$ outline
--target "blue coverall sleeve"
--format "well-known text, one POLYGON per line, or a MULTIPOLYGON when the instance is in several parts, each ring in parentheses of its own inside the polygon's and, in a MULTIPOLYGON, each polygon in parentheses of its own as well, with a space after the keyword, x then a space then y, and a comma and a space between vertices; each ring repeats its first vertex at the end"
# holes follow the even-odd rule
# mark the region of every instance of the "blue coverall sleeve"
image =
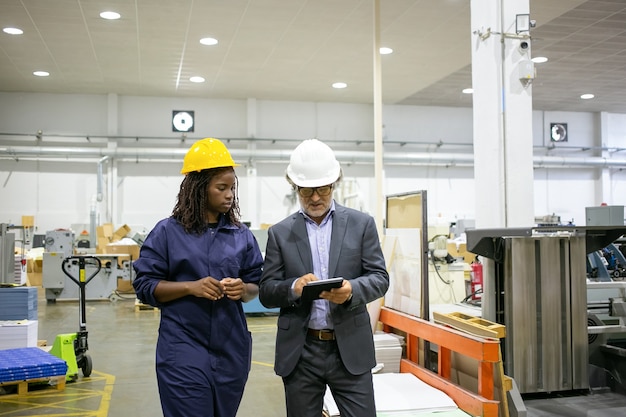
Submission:
POLYGON ((163 226, 163 222, 159 222, 147 237, 140 251, 140 257, 132 263, 136 273, 136 277, 133 284, 137 297, 142 303, 151 305, 157 307, 162 307, 162 304, 157 301, 154 295, 154 291, 159 281, 167 279, 168 275, 168 264, 165 258, 167 255, 167 235, 163 226))

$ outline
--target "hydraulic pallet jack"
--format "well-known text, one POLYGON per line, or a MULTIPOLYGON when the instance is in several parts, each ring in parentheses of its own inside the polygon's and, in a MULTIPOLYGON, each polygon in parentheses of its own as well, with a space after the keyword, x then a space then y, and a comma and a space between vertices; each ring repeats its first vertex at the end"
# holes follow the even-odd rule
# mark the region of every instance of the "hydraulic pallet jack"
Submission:
POLYGON ((72 382, 77 380, 78 376, 78 368, 81 369, 84 377, 89 377, 92 371, 92 358, 87 354, 88 346, 88 334, 86 326, 86 285, 100 272, 102 265, 99 258, 92 256, 69 256, 64 259, 61 266, 64 273, 75 283, 79 286, 79 331, 75 333, 63 334, 57 335, 50 351, 51 354, 66 361, 68 368, 66 376, 66 381, 72 382), (70 265, 78 265, 79 277, 77 278, 72 275, 68 269, 70 265), (95 272, 86 277, 86 265, 95 265, 95 272))

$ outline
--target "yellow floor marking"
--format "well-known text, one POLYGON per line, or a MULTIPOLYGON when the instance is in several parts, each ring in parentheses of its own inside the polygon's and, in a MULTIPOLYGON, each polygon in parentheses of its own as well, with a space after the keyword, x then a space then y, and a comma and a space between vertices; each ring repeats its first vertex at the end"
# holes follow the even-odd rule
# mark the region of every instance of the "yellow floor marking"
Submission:
POLYGON ((276 328, 276 324, 273 324, 269 325, 248 325, 249 330, 253 331, 260 330, 275 330, 276 328))
POLYGON ((0 416, 22 416, 27 415, 31 417, 107 417, 115 380, 115 376, 94 371, 88 379, 79 378, 77 382, 67 383, 64 391, 59 391, 47 388, 30 392, 26 395, 20 396, 15 394, 0 396, 0 409, 2 404, 19 406, 19 411, 13 408, 5 412, 0 411, 0 416), (90 399, 96 397, 101 397, 98 409, 86 409, 76 405, 77 402, 90 399), (43 414, 36 414, 37 410, 43 408, 57 408, 60 412, 53 414, 49 413, 43 414), (103 389, 99 390, 80 386, 101 382, 105 383, 103 389), (54 398, 58 401, 42 403, 38 400, 54 398))
POLYGON ((255 361, 254 360, 250 362, 253 364, 269 367, 273 367, 275 365, 268 363, 263 362, 255 361))

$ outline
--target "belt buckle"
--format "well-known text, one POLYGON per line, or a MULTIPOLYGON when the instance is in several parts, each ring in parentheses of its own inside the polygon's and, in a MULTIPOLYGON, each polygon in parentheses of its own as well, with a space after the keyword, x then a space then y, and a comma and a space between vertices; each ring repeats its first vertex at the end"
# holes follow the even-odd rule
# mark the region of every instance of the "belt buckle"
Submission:
POLYGON ((318 336, 319 340, 326 341, 332 340, 334 339, 332 331, 320 330, 318 334, 318 336))

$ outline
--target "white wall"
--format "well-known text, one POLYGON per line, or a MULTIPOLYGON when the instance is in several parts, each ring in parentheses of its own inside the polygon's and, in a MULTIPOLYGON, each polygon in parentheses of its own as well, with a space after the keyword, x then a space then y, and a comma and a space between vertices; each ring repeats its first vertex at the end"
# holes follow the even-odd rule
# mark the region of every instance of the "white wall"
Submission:
MULTIPOLYGON (((89 148, 123 146, 148 148, 165 144, 171 149, 186 150, 194 140, 207 136, 226 138, 247 138, 249 133, 257 139, 276 139, 276 143, 260 140, 251 146, 289 151, 302 139, 316 137, 330 142, 338 150, 373 151, 372 106, 362 104, 198 99, 143 97, 0 93, 0 222, 20 224, 22 215, 34 215, 39 232, 89 222, 89 213, 96 191, 96 158, 12 158, 7 148, 18 146, 56 145, 60 143, 89 148), (171 110, 195 110, 196 130, 183 142, 178 134, 171 132, 171 110), (37 130, 43 130, 43 138, 39 143, 35 137, 37 130)), ((105 201, 97 205, 100 221, 151 228, 155 222, 171 213, 180 182, 182 156, 158 161, 136 159, 105 162, 105 201)), ((430 155, 471 153, 472 109, 388 105, 383 110, 385 153, 410 152, 430 155)), ((602 156, 601 146, 626 147, 626 114, 609 114, 602 118, 597 113, 533 112, 533 140, 535 155, 560 156, 578 160, 602 156), (551 149, 546 134, 550 122, 569 123, 570 141, 551 149), (601 130, 607 143, 601 143, 601 130)), ((535 215, 556 214, 579 225, 584 224, 585 207, 602 204, 626 205, 626 174, 619 169, 608 169, 610 195, 597 194, 602 187, 602 168, 535 168, 535 215)), ((384 168, 384 195, 427 189, 430 219, 439 217, 447 221, 475 216, 475 187, 472 166, 446 166, 386 164, 384 168)), ((284 178, 285 161, 250 163, 246 161, 236 170, 240 181, 239 197, 244 220, 252 221, 253 227, 279 221, 293 209, 286 198, 291 192, 284 178)), ((343 164, 345 181, 358 196, 349 203, 371 213, 375 213, 376 204, 383 204, 375 195, 373 163, 343 164)), ((611 158, 626 159, 626 151, 605 151, 611 158)), ((229 142, 229 147, 250 147, 249 141, 229 142)))

